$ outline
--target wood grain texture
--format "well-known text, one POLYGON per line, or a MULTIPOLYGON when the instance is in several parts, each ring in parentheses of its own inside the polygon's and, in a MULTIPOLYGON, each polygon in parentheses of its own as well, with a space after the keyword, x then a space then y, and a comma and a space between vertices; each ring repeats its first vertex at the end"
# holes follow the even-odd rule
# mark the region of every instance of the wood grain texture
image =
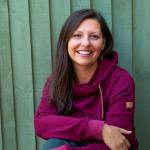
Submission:
POLYGON ((15 106, 15 112, 17 129, 16 134, 17 132, 17 146, 19 150, 35 149, 35 138, 34 134, 33 117, 34 113, 33 96, 33 83, 32 64, 31 45, 30 32, 29 11, 29 5, 27 0, 22 1, 18 0, 9 0, 9 9, 10 21, 11 39, 12 55, 13 77, 14 86, 15 106))
POLYGON ((150 90, 149 86, 150 80, 150 62, 149 64, 150 56, 149 44, 150 42, 150 14, 149 16, 150 8, 150 2, 149 0, 145 0, 141 2, 140 0, 134 0, 133 3, 133 32, 134 30, 133 39, 133 63, 134 77, 136 81, 136 99, 137 103, 136 112, 136 122, 137 134, 139 139, 140 145, 139 149, 142 150, 146 149, 145 150, 149 149, 150 130, 149 125, 150 127, 150 116, 149 118, 150 110, 149 108, 150 104, 150 90))
MULTIPOLYGON (((46 78, 48 77, 52 70, 52 60, 51 33, 51 27, 49 7, 50 7, 49 0, 45 0, 44 2, 40 0, 31 0, 29 4, 29 8, 30 12, 29 14, 30 18, 30 25, 31 45, 32 61, 33 69, 32 67, 33 83, 34 105, 34 109, 36 109, 39 103, 42 91, 46 78)), ((37 138, 37 141, 36 150, 42 150, 43 140, 37 138)))
MULTIPOLYGON (((2 126, 1 125, 2 124, 2 119, 1 119, 1 111, 0 111, 0 150, 3 150, 3 137, 2 137, 2 126)), ((0 107, 0 110, 1 110, 1 107, 0 107)), ((1 100, 1 99, 0 99, 1 100)), ((1 105, 0 106, 1 106, 1 105)))
POLYGON ((86 8, 90 8, 91 6, 91 1, 89 0, 71 0, 71 12, 82 9, 86 8))
POLYGON ((130 0, 125 0, 127 1, 121 0, 115 0, 112 5, 113 7, 112 11, 113 21, 113 32, 115 47, 119 53, 119 64, 123 67, 127 69, 131 74, 132 72, 132 49, 132 33, 133 35, 132 26, 132 1, 130 0))
POLYGON ((50 13, 51 25, 51 29, 52 33, 51 34, 52 48, 53 56, 55 55, 56 47, 57 42, 59 33, 62 26, 67 17, 70 15, 70 0, 51 0, 50 3, 50 13))
POLYGON ((110 0, 92 0, 91 3, 91 7, 98 11, 100 11, 104 17, 111 31, 112 29, 112 1, 110 0))
POLYGON ((2 0, 4 1, 0 1, 0 19, 2 20, 0 24, 0 69, 0 101, 1 99, 0 104, 1 119, 1 124, 0 129, 1 127, 1 134, 4 136, 1 136, 1 142, 3 142, 3 149, 16 149, 16 133, 15 114, 14 99, 13 88, 12 73, 11 54, 10 38, 9 23, 8 9, 7 0, 2 0), (9 140, 9 145, 8 143, 9 140))

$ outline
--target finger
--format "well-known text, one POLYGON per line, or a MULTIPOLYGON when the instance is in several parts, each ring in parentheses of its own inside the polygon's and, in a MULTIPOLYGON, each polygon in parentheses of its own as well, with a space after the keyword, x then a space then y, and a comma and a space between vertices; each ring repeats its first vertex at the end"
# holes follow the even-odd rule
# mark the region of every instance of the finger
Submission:
POLYGON ((124 150, 128 150, 128 149, 127 145, 124 145, 123 147, 122 145, 122 149, 124 150))
POLYGON ((128 149, 130 146, 131 146, 128 140, 126 138, 125 143, 128 149))
POLYGON ((133 132, 122 128, 119 128, 121 133, 128 135, 132 133, 133 132))
POLYGON ((123 141, 123 145, 122 143, 119 150, 121 149, 125 150, 129 150, 130 145, 129 141, 125 138, 124 143, 123 141))

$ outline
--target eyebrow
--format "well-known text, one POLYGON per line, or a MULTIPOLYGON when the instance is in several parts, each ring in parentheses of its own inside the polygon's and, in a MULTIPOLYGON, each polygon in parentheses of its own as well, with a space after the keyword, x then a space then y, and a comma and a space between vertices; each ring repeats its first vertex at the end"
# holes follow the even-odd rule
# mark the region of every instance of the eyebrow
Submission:
POLYGON ((90 34, 100 34, 101 35, 103 33, 99 32, 90 32, 90 34))
MULTIPOLYGON (((97 34, 101 35, 103 33, 99 32, 90 32, 90 34, 97 34)), ((78 30, 78 31, 73 32, 75 33, 84 33, 82 31, 78 30)))

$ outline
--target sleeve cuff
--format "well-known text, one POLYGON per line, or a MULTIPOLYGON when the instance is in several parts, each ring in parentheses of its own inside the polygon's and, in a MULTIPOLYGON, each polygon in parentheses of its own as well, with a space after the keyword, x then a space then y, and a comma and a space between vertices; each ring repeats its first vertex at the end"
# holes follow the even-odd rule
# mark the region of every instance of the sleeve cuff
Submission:
POLYGON ((89 119, 87 126, 86 134, 85 135, 85 139, 84 137, 85 140, 90 139, 91 139, 94 138, 92 139, 102 140, 102 129, 105 122, 106 121, 95 120, 89 119))

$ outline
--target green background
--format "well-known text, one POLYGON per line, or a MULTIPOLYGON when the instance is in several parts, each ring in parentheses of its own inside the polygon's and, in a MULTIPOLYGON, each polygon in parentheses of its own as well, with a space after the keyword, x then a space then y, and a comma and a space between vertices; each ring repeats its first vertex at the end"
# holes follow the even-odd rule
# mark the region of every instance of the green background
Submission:
POLYGON ((134 77, 136 84, 136 111, 135 115, 136 131, 139 140, 140 150, 149 150, 150 134, 150 72, 150 14, 150 0, 0 0, 0 150, 40 150, 43 140, 36 138, 34 131, 33 120, 34 113, 40 99, 42 88, 46 79, 52 70, 54 54, 59 31, 61 26, 70 13, 78 9, 85 8, 93 8, 102 12, 113 34, 115 42, 115 48, 120 54, 119 63, 120 65, 128 70, 134 77))

